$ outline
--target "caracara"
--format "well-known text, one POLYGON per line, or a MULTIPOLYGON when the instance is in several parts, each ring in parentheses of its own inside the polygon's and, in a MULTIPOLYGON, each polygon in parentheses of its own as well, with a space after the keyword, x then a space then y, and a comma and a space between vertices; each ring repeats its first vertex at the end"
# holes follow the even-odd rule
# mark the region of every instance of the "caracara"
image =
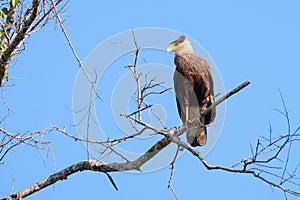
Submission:
POLYGON ((193 53, 193 49, 186 36, 182 35, 176 40, 170 43, 169 47, 167 48, 167 52, 174 52, 175 54, 174 62, 176 66, 176 70, 173 77, 178 113, 183 123, 187 128, 187 141, 193 146, 202 146, 206 144, 207 140, 207 133, 206 126, 214 121, 216 114, 216 110, 215 108, 205 115, 199 118, 201 110, 210 106, 214 101, 214 84, 212 71, 208 63, 203 59, 193 53), (194 119, 197 119, 193 125, 191 125, 194 119))

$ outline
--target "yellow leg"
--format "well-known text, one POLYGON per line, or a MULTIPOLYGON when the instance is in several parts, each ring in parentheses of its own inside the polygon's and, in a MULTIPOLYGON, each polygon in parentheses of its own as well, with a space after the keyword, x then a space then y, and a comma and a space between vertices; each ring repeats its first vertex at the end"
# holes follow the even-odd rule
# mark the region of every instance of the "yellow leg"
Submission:
POLYGON ((188 127, 189 117, 189 109, 187 104, 185 107, 185 117, 186 117, 184 125, 187 127, 188 127))

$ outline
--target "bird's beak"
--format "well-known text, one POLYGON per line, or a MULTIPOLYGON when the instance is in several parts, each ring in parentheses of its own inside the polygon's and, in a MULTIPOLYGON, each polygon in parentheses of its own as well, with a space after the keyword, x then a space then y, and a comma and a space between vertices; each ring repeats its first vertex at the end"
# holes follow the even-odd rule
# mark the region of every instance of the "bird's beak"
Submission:
POLYGON ((172 52, 176 50, 178 46, 174 43, 171 43, 167 49, 168 54, 170 52, 172 52))

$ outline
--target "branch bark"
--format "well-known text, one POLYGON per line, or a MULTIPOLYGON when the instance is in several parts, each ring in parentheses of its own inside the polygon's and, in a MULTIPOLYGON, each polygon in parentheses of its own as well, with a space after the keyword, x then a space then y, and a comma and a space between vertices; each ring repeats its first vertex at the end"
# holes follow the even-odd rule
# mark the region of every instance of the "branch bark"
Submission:
POLYGON ((72 175, 72 174, 86 170, 101 172, 107 173, 108 172, 113 171, 117 171, 116 170, 105 164, 101 162, 94 160, 89 160, 87 161, 83 161, 70 166, 34 184, 14 194, 13 194, 6 198, 2 198, 1 200, 18 200, 26 197, 36 192, 53 184, 60 180, 64 180, 68 178, 68 176, 72 175))

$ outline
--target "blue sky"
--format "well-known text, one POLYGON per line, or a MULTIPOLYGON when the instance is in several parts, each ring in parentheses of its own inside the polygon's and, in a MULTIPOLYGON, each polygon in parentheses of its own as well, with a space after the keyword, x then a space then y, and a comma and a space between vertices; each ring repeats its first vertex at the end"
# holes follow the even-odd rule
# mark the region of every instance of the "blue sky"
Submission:
MULTIPOLYGON (((171 29, 184 33, 204 47, 215 63, 222 77, 226 92, 230 90, 246 80, 251 80, 251 85, 226 102, 226 116, 222 133, 216 145, 206 158, 210 163, 230 165, 251 154, 249 141, 255 142, 259 136, 268 134, 269 121, 272 125, 274 132, 279 134, 286 132, 286 121, 274 108, 283 109, 278 90, 282 92, 290 112, 292 130, 300 125, 299 87, 298 78, 300 63, 299 59, 300 33, 299 1, 267 1, 185 1, 181 2, 167 1, 155 1, 143 2, 139 1, 105 2, 94 1, 87 4, 75 1, 70 1, 64 16, 66 20, 65 26, 80 58, 84 60, 97 45, 113 35, 133 28, 156 27, 171 29)), ((54 120, 61 127, 66 126, 69 131, 76 134, 71 108, 72 102, 73 87, 78 70, 78 65, 60 31, 55 31, 53 26, 50 26, 28 38, 25 53, 19 56, 14 68, 9 70, 10 77, 20 79, 13 81, 16 85, 5 89, 8 102, 13 111, 5 122, 5 128, 12 132, 23 132, 44 129, 54 120)), ((27 199, 88 199, 92 198, 115 199, 145 199, 173 199, 171 192, 166 188, 170 171, 168 167, 157 171, 142 174, 124 173, 111 173, 120 190, 116 192, 107 179, 105 175, 92 172, 82 172, 71 176, 65 181, 60 182, 33 195, 27 199)), ((211 199, 284 199, 283 193, 277 190, 273 191, 270 186, 248 175, 231 174, 220 171, 207 171, 198 160, 186 152, 176 163, 173 185, 180 199, 196 199, 200 198, 211 199)), ((46 136, 55 152, 55 169, 51 155, 43 162, 39 153, 28 147, 17 148, 7 157, 1 169, 0 197, 8 195, 13 185, 15 191, 23 188, 44 178, 52 173, 86 158, 86 153, 83 145, 52 131, 46 136)), ((132 59, 124 57, 114 64, 126 65, 132 59)), ((161 63, 172 63, 173 55, 169 54, 165 56, 161 63)), ((297 165, 300 159, 294 155, 291 165, 297 165)), ((2 115, 8 115, 3 103, 0 108, 2 115)), ((178 117, 174 115, 170 120, 179 123, 178 117)), ((170 103, 168 109, 176 109, 175 104, 170 103)), ((109 97, 103 93, 104 105, 109 97)), ((117 127, 111 126, 108 131, 116 131, 117 127)), ((293 152, 299 151, 299 147, 293 146, 293 152)), ((151 58, 151 51, 145 55, 151 58)), ((97 106, 101 109, 101 102, 97 106)))

